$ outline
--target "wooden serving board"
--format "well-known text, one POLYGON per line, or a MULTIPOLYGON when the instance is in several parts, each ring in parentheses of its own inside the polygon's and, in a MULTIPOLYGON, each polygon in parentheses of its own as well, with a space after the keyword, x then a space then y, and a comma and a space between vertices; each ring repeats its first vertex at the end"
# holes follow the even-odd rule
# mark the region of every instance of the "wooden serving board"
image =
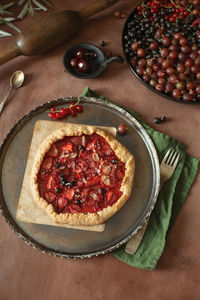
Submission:
MULTIPOLYGON (((41 142, 49 135, 55 130, 65 126, 65 125, 70 123, 57 122, 53 121, 39 120, 35 124, 31 143, 28 158, 24 176, 20 197, 17 210, 16 216, 17 220, 23 222, 39 224, 55 226, 84 230, 90 231, 103 232, 105 228, 105 224, 96 225, 88 226, 76 226, 65 224, 59 224, 54 222, 46 213, 46 212, 41 209, 34 200, 32 196, 30 185, 30 177, 35 154, 41 142)), ((116 136, 116 127, 99 127, 105 130, 114 136, 116 136)))

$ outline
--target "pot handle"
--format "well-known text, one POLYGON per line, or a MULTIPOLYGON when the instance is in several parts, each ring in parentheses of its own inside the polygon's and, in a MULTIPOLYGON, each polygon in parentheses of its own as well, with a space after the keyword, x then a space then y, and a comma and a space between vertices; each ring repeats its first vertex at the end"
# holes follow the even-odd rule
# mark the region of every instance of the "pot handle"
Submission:
POLYGON ((113 56, 109 58, 104 61, 103 64, 104 66, 111 62, 118 62, 122 64, 124 63, 124 61, 123 57, 119 56, 113 56))

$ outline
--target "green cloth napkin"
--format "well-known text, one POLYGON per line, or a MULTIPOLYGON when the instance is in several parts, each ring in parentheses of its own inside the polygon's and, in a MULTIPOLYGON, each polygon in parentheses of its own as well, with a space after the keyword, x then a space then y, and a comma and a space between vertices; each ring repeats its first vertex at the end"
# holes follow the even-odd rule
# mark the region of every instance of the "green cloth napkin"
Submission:
MULTIPOLYGON (((169 148, 179 151, 181 155, 178 165, 173 175, 169 180, 165 182, 159 194, 156 204, 152 213, 145 233, 142 241, 137 251, 133 256, 125 252, 125 245, 111 253, 111 254, 128 264, 143 269, 150 270, 154 269, 164 249, 167 234, 171 229, 180 211, 185 199, 198 171, 199 160, 198 159, 188 155, 185 151, 185 145, 163 133, 156 131, 150 127, 134 112, 124 107, 122 108, 127 111, 141 123, 151 138, 156 148, 160 162, 169 148)), ((113 102, 106 98, 97 94, 86 86, 81 96, 93 97, 102 99, 109 102, 113 102)))

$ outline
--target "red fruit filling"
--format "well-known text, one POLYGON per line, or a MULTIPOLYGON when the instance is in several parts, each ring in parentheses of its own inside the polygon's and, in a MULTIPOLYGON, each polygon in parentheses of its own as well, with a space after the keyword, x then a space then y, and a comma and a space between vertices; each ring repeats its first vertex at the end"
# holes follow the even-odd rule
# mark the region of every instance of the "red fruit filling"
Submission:
POLYGON ((125 174, 125 164, 115 154, 105 139, 95 133, 91 135, 73 136, 69 136, 55 142, 45 156, 40 168, 37 179, 40 196, 53 205, 54 209, 57 213, 66 213, 64 212, 75 213, 79 212, 86 213, 95 213, 109 206, 111 206, 121 197, 122 193, 120 189, 123 178, 125 174))

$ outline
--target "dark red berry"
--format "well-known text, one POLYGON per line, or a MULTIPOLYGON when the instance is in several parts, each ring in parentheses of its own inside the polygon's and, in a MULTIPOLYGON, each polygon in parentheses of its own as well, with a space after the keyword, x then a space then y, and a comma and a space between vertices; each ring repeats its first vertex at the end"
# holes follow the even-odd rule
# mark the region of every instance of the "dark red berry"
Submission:
POLYGON ((67 106, 65 109, 64 107, 64 114, 66 115, 70 115, 70 110, 67 106))
POLYGON ((164 36, 166 37, 163 37, 162 42, 163 45, 165 46, 169 46, 171 44, 171 40, 168 36, 164 36))
POLYGON ((180 40, 182 37, 183 36, 182 33, 175 33, 174 36, 175 39, 180 40))
POLYGON ((56 112, 55 115, 57 119, 63 118, 64 117, 62 113, 60 112, 56 112))
POLYGON ((65 109, 63 108, 59 111, 64 115, 65 115, 65 109))
POLYGON ((73 58, 72 60, 71 58, 70 65, 75 68, 78 66, 78 60, 76 58, 73 58))
POLYGON ((77 112, 75 106, 72 106, 70 109, 70 113, 74 118, 76 116, 77 112))
POLYGON ((77 112, 81 113, 83 110, 83 109, 82 105, 79 105, 75 106, 75 107, 77 111, 77 112))
POLYGON ((124 124, 119 124, 117 128, 117 132, 122 135, 124 135, 127 131, 127 126, 124 124))
POLYGON ((90 66, 89 65, 87 61, 88 60, 82 59, 81 58, 78 62, 78 63, 77 67, 79 71, 83 72, 87 72, 88 71, 90 66))
POLYGON ((138 11, 142 11, 142 5, 139 5, 137 8, 138 11))
POLYGON ((137 51, 138 49, 138 43, 137 42, 133 42, 131 45, 131 49, 134 51, 137 51))
POLYGON ((49 115, 48 116, 53 119, 55 119, 56 116, 55 113, 51 112, 47 114, 49 115))
POLYGON ((77 50, 76 49, 75 56, 75 57, 79 59, 84 58, 85 51, 86 50, 82 48, 77 50))
POLYGON ((141 48, 137 50, 137 53, 138 57, 144 57, 146 54, 144 49, 141 48))
POLYGON ((114 13, 114 17, 118 19, 121 18, 122 13, 119 11, 115 11, 114 13))
POLYGON ((181 39, 180 37, 179 43, 181 46, 184 45, 186 45, 188 41, 186 37, 182 37, 181 39))
POLYGON ((159 43, 156 41, 152 41, 154 42, 151 42, 149 47, 151 50, 155 50, 159 47, 159 43))
POLYGON ((176 89, 175 88, 172 92, 172 96, 176 99, 180 98, 181 94, 180 90, 176 89))
POLYGON ((155 89, 159 91, 159 92, 163 92, 165 89, 165 84, 156 83, 158 84, 155 85, 155 89))

